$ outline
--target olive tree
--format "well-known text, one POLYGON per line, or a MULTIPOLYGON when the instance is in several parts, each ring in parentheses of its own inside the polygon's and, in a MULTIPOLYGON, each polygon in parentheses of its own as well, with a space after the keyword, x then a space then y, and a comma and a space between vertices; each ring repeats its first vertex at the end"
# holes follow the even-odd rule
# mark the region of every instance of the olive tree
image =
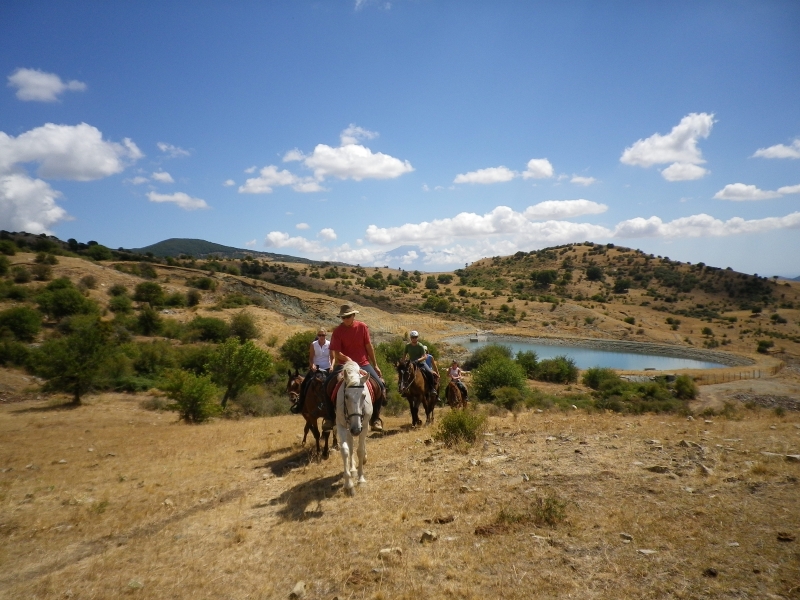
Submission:
POLYGON ((265 381, 272 373, 272 357, 266 352, 256 347, 251 340, 241 345, 237 338, 230 338, 222 344, 217 349, 206 366, 207 371, 211 374, 213 381, 225 390, 222 400, 222 408, 226 407, 228 400, 235 399, 246 387, 265 381))

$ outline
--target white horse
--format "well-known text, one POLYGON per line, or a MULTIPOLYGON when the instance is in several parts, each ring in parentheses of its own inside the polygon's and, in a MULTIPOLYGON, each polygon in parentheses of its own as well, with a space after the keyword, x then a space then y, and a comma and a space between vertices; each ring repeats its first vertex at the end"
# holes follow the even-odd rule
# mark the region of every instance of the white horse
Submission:
POLYGON ((337 393, 336 406, 336 426, 344 468, 344 489, 348 495, 354 495, 354 477, 358 477, 358 484, 367 483, 362 469, 366 463, 366 439, 369 428, 369 422, 373 412, 372 400, 367 382, 369 376, 361 370, 358 364, 349 360, 343 367, 343 381, 337 393), (355 437, 358 437, 358 464, 356 465, 354 453, 355 437))

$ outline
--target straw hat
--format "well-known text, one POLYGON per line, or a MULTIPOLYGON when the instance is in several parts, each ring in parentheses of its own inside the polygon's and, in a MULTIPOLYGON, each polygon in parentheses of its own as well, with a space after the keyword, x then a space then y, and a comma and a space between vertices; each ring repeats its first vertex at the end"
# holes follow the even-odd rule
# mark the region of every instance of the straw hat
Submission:
POLYGON ((339 312, 338 317, 345 317, 351 315, 357 314, 360 312, 354 309, 349 305, 342 305, 339 312))

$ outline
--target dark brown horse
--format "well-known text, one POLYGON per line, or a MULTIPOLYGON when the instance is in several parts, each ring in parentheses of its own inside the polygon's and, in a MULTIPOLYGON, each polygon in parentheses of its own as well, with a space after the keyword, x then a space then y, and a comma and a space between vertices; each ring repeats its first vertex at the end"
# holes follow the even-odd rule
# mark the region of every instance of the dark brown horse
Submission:
MULTIPOLYGON (((305 378, 295 371, 294 376, 289 370, 288 375, 287 391, 293 403, 303 402, 299 410, 305 420, 304 434, 301 446, 305 445, 309 430, 315 438, 317 455, 320 455, 320 436, 324 437, 324 447, 321 455, 326 460, 329 455, 329 442, 330 432, 320 432, 318 425, 318 419, 324 417, 324 412, 320 410, 316 390, 324 381, 325 377, 324 373, 320 372, 314 374, 314 378, 309 384, 304 398, 301 399, 302 384, 305 378)), ((337 446, 336 435, 334 431, 333 447, 337 446)))
POLYGON ((467 399, 454 381, 450 381, 445 392, 448 405, 453 409, 464 409, 467 405, 467 399))
POLYGON ((426 425, 432 424, 434 420, 433 414, 436 402, 436 397, 432 391, 427 391, 425 378, 420 368, 412 361, 401 361, 396 364, 400 394, 408 400, 412 418, 412 428, 423 424, 418 415, 419 407, 423 405, 426 415, 426 425))

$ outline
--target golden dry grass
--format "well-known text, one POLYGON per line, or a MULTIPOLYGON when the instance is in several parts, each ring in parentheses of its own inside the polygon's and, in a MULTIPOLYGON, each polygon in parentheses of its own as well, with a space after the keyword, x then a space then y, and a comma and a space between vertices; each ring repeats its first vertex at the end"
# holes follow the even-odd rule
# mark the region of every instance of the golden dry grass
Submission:
POLYGON ((390 435, 368 440, 367 483, 350 499, 342 493, 338 452, 328 462, 313 462, 299 445, 303 422, 297 416, 212 422, 198 427, 177 423, 174 414, 142 410, 142 396, 106 394, 88 398, 86 407, 67 410, 40 400, 0 405, 0 597, 13 598, 287 598, 298 581, 306 582, 306 598, 770 598, 800 598, 800 464, 761 452, 800 454, 800 414, 739 408, 732 418, 637 416, 550 411, 491 418, 486 441, 465 455, 431 442, 432 429, 407 431, 408 415, 385 419, 390 435), (493 535, 475 535, 476 528, 493 523, 501 509, 518 512, 538 497, 554 497, 566 502, 566 521, 554 526, 521 525, 493 535), (398 547, 403 553, 379 560, 380 549, 398 547), (436 532, 438 540, 420 543, 424 530, 436 532), (666 467, 664 474, 646 470, 652 466, 666 467), (451 516, 453 522, 436 524, 436 519, 451 516), (706 569, 716 569, 717 577, 704 576, 706 569), (796 538, 779 542, 779 533, 796 538))

